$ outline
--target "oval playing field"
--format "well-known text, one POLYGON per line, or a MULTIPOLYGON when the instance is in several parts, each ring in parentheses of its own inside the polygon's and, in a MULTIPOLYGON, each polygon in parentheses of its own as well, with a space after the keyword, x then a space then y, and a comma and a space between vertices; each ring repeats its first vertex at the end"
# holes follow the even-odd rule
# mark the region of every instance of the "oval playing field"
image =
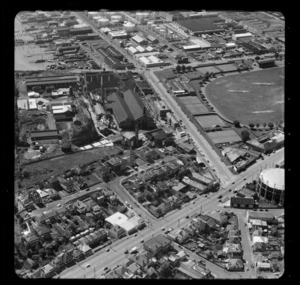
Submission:
POLYGON ((284 68, 280 67, 265 70, 261 70, 247 73, 237 74, 219 78, 208 84, 205 89, 205 94, 208 99, 222 115, 230 120, 238 120, 242 123, 247 124, 251 122, 256 123, 268 123, 270 122, 277 123, 284 120, 284 68))

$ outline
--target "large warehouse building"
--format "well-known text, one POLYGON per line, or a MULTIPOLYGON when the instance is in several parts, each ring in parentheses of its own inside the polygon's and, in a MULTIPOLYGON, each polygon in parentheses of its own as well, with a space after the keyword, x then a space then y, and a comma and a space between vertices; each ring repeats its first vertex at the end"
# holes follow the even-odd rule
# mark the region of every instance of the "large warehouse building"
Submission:
POLYGON ((140 98, 138 94, 134 91, 129 89, 121 95, 114 93, 110 94, 107 98, 106 110, 110 110, 113 113, 120 128, 127 129, 134 129, 135 123, 138 123, 140 129, 148 129, 155 128, 155 124, 152 119, 140 98))
POLYGON ((285 188, 284 175, 284 169, 280 168, 271 168, 262 171, 259 176, 259 179, 256 190, 260 197, 264 198, 264 199, 274 203, 283 205, 284 203, 284 192, 285 188))

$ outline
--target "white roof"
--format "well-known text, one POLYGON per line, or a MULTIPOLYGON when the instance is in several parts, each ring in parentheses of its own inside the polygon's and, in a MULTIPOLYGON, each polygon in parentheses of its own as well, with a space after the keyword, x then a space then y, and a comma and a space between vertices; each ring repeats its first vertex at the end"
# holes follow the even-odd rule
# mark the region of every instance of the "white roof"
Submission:
POLYGON ((41 95, 39 93, 32 91, 34 92, 28 92, 28 97, 38 97, 41 95))
POLYGON ((153 55, 152 55, 147 58, 151 60, 151 61, 156 63, 161 62, 161 60, 155 56, 153 55))
POLYGON ((189 41, 196 45, 200 45, 199 46, 204 48, 206 47, 210 47, 211 45, 210 43, 203 39, 198 38, 196 39, 192 39, 189 41))
POLYGON ((131 46, 127 49, 132 53, 133 53, 133 54, 137 52, 137 48, 136 50, 133 46, 131 46))
POLYGON ((139 43, 145 41, 145 39, 138 35, 137 35, 132 38, 132 39, 137 42, 139 43))
POLYGON ((17 104, 18 108, 22 109, 26 109, 27 111, 28 107, 28 103, 27 99, 19 99, 18 101, 17 99, 17 104))
POLYGON ((154 49, 150 46, 147 46, 146 49, 148 51, 152 51, 154 49))
POLYGON ((139 60, 141 61, 145 64, 149 64, 150 63, 149 59, 143 56, 144 57, 140 57, 139 60))
POLYGON ((267 226, 267 222, 265 221, 260 220, 256 219, 250 219, 250 223, 253 225, 258 226, 267 226))
POLYGON ((93 147, 91 145, 87 145, 86 144, 85 149, 91 149, 93 147))
POLYGON ((270 187, 280 190, 284 190, 285 188, 285 176, 284 169, 280 168, 272 168, 261 171, 259 178, 262 182, 270 187))
POLYGON ((115 225, 119 225, 123 223, 128 220, 127 216, 119 212, 116 212, 116 213, 112 215, 105 219, 108 222, 115 226, 115 225))
POLYGON ((144 52, 145 50, 143 47, 139 46, 138 47, 137 45, 136 50, 140 52, 144 52))
POLYGON ((252 34, 248 32, 246 33, 235 34, 235 37, 245 37, 252 36, 252 34))
POLYGON ((189 45, 187 46, 183 46, 184 51, 185 50, 189 49, 193 49, 200 48, 200 46, 198 45, 189 45))
POLYGON ((100 142, 96 142, 96 143, 91 144, 96 147, 101 145, 101 143, 100 142))
POLYGON ((232 46, 232 47, 237 45, 234 43, 226 43, 227 48, 228 47, 232 46))
POLYGON ((36 99, 28 99, 29 107, 29 109, 36 109, 37 108, 36 99))
POLYGON ((253 241, 253 245, 254 244, 258 242, 263 243, 268 243, 268 238, 266 237, 258 236, 254 236, 252 237, 253 241))

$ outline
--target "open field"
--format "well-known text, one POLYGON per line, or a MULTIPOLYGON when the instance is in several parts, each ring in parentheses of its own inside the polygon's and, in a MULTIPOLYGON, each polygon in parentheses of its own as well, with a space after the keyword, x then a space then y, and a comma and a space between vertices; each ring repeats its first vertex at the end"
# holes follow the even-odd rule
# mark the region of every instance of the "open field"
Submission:
POLYGON ((210 128, 214 126, 214 125, 225 126, 226 124, 219 116, 215 115, 209 115, 205 116, 205 115, 203 116, 195 116, 195 118, 202 128, 210 128))
POLYGON ((21 182, 25 185, 27 181, 28 183, 33 184, 43 180, 51 176, 61 174, 66 171, 77 166, 91 163, 95 161, 100 161, 103 159, 116 155, 120 151, 115 147, 104 147, 102 148, 98 148, 86 151, 84 151, 55 158, 26 165, 24 168, 28 171, 30 176, 28 180, 26 178, 21 182))
POLYGON ((275 68, 228 76, 217 79, 207 85, 205 89, 205 94, 207 98, 216 108, 220 113, 230 120, 238 120, 242 123, 247 124, 251 122, 256 123, 267 123, 271 122, 275 123, 283 120, 284 112, 284 70, 281 66, 280 68, 275 68))
POLYGON ((233 130, 223 130, 225 131, 220 131, 212 132, 208 133, 208 135, 212 140, 214 144, 226 143, 230 143, 237 142, 241 141, 241 139, 237 133, 233 130))

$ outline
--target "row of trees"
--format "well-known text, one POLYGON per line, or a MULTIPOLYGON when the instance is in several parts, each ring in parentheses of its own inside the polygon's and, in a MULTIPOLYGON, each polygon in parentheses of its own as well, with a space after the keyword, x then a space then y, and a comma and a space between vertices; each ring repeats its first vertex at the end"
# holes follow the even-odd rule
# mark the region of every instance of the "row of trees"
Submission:
POLYGON ((189 72, 193 69, 192 68, 189 64, 188 66, 182 65, 177 65, 175 69, 173 69, 174 73, 176 71, 178 73, 183 72, 183 73, 187 71, 188 72, 189 72))
MULTIPOLYGON (((266 128, 268 126, 269 128, 273 128, 274 126, 274 124, 270 122, 271 123, 266 124, 268 123, 263 123, 262 125, 259 123, 253 124, 255 123, 249 123, 249 127, 252 128, 254 128, 256 126, 258 128, 262 126, 262 127, 266 128)), ((234 126, 238 128, 241 127, 240 122, 238 120, 234 120, 233 122, 234 126)))

